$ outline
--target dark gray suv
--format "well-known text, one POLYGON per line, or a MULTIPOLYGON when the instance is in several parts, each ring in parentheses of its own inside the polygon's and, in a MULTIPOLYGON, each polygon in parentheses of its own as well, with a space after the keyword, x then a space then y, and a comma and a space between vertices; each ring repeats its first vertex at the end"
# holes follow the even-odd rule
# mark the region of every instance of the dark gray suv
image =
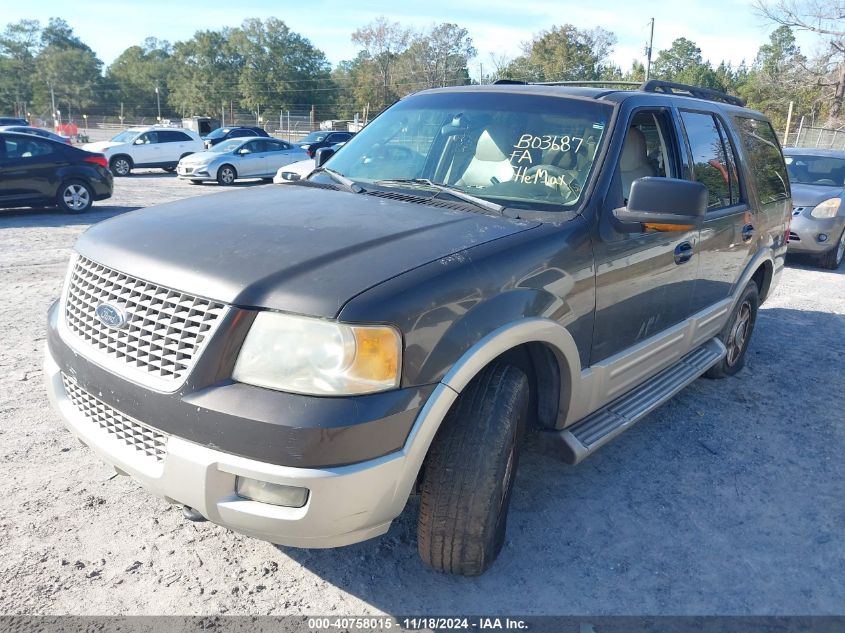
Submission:
POLYGON ((78 240, 61 297, 50 309, 45 373, 53 402, 71 431, 117 469, 160 496, 187 507, 190 514, 275 543, 301 547, 335 547, 382 535, 415 493, 419 493, 418 552, 433 568, 466 575, 481 574, 495 559, 503 542, 509 503, 524 433, 533 426, 561 458, 576 464, 700 376, 725 377, 741 369, 760 303, 769 295, 783 269, 791 210, 789 183, 780 147, 769 121, 731 97, 689 86, 651 82, 637 90, 510 83, 429 90, 404 99, 383 113, 305 181, 177 202, 123 215, 92 227, 78 240))

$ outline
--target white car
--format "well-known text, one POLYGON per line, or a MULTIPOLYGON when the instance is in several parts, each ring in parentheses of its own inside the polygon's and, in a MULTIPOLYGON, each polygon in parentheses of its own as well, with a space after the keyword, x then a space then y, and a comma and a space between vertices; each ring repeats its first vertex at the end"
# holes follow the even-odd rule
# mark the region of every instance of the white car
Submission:
POLYGON ((133 168, 161 168, 167 171, 174 171, 179 160, 193 153, 203 151, 204 147, 203 141, 197 133, 189 129, 169 127, 153 127, 130 128, 118 134, 109 141, 89 143, 83 146, 83 150, 104 154, 108 157, 110 169, 115 176, 127 176, 133 168))
POLYGON ((216 181, 222 185, 229 185, 240 178, 259 178, 270 180, 278 170, 307 157, 307 151, 282 140, 271 138, 246 137, 226 140, 206 150, 187 157, 178 162, 177 173, 180 179, 188 180, 196 184, 207 181, 216 181))
POLYGON ((280 168, 273 179, 274 184, 285 184, 306 178, 315 168, 315 159, 310 158, 299 161, 280 168))

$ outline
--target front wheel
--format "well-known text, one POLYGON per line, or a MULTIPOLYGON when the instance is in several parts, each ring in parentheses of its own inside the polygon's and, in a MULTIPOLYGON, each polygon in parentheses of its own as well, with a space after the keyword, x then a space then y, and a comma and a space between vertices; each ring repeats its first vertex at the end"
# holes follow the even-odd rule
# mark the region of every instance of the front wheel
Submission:
POLYGON ((473 379, 455 402, 433 442, 424 467, 417 532, 419 553, 424 562, 437 570, 468 576, 480 575, 496 560, 504 541, 509 504, 528 413, 529 387, 525 374, 514 366, 495 361, 473 379))
POLYGON ((217 178, 218 183, 225 186, 233 184, 237 177, 237 172, 233 166, 227 164, 220 167, 218 171, 217 178))
POLYGON ((839 268, 845 258, 845 228, 843 231, 836 246, 831 249, 821 256, 819 262, 822 267, 827 269, 834 270, 839 268))
POLYGON ((719 336, 725 346, 727 351, 725 356, 705 373, 705 377, 718 379, 736 374, 744 366, 746 353, 749 345, 755 323, 759 305, 759 292, 756 282, 751 281, 744 290, 728 321, 719 336))
POLYGON ((165 171, 165 172, 170 173, 174 172, 176 170, 176 166, 169 166, 161 168, 165 171))
POLYGON ((132 168, 132 164, 129 158, 124 156, 116 156, 110 162, 110 169, 115 176, 122 177, 128 176, 132 168))
POLYGON ((63 183, 60 187, 57 194, 57 203, 60 209, 69 213, 82 213, 90 209, 93 203, 94 196, 89 186, 83 181, 76 180, 63 183))

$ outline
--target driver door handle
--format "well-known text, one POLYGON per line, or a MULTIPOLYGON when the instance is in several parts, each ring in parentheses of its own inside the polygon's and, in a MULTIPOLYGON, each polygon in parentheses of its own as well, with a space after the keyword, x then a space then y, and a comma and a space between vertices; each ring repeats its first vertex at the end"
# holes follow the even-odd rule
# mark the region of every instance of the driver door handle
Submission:
POLYGON ((753 236, 754 228, 752 224, 746 224, 742 229, 742 241, 747 242, 751 240, 753 236))
POLYGON ((674 262, 679 265, 688 262, 692 258, 693 252, 693 246, 688 240, 677 245, 674 251, 674 262))

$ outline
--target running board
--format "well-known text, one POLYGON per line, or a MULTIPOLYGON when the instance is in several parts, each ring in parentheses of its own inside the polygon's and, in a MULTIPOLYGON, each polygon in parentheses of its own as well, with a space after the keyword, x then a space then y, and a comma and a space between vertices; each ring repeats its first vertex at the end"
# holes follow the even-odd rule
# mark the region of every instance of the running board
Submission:
POLYGON ((638 387, 564 430, 549 432, 548 439, 555 453, 568 463, 577 464, 670 399, 724 357, 726 350, 722 342, 714 338, 685 356, 638 387))

